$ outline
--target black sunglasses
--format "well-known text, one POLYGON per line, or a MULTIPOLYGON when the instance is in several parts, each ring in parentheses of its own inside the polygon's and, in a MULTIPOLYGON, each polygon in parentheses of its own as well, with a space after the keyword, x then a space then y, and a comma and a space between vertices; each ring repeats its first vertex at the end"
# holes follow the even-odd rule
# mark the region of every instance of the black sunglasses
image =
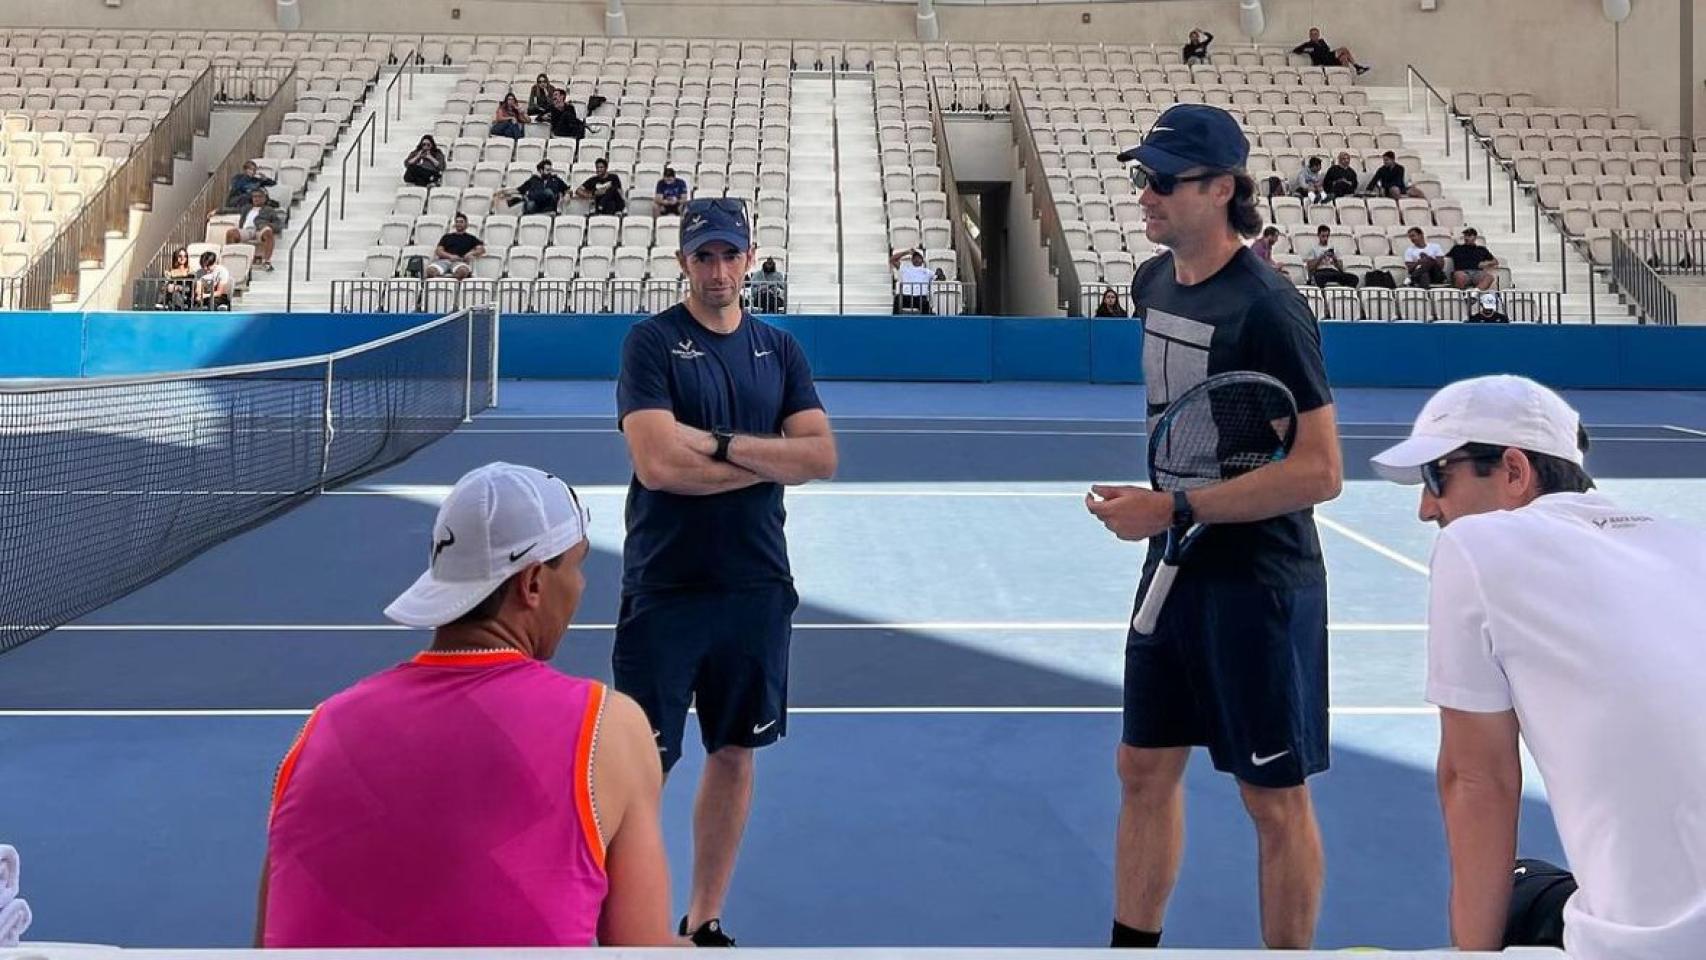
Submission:
POLYGON ((1486 463, 1500 461, 1503 457, 1503 452, 1495 454, 1468 454, 1460 456, 1447 456, 1421 466, 1420 471, 1424 486, 1433 497, 1437 498, 1443 496, 1446 469, 1454 464, 1468 462, 1486 463))
POLYGON ((1214 171, 1206 173, 1187 175, 1175 175, 1158 173, 1138 165, 1133 165, 1130 169, 1130 176, 1133 187, 1141 191, 1146 188, 1153 189, 1156 194, 1162 196, 1171 196, 1181 183, 1208 181, 1227 174, 1223 171, 1214 171))

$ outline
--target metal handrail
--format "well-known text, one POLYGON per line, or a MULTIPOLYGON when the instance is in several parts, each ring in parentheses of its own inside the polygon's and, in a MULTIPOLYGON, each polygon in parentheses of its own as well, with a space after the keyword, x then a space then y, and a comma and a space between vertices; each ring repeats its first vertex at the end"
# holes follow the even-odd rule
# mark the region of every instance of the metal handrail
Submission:
POLYGON ((832 158, 836 221, 837 281, 838 312, 845 313, 846 288, 844 210, 841 180, 840 147, 837 103, 838 95, 837 72, 832 70, 830 76, 832 88, 831 111, 832 158))
MULTIPOLYGON (((369 154, 366 166, 372 167, 375 162, 375 140, 368 135, 373 129, 379 112, 370 112, 366 120, 359 129, 356 136, 340 162, 340 195, 338 209, 339 220, 345 219, 349 176, 348 164, 352 156, 358 156, 365 139, 369 149, 369 154)), ((361 176, 362 164, 358 162, 355 169, 355 188, 358 192, 361 188, 361 176)))
POLYGON ((1620 231, 1612 233, 1612 279, 1618 290, 1626 292, 1640 311, 1640 322, 1663 326, 1676 326, 1678 321, 1678 306, 1676 296, 1655 269, 1626 242, 1624 233, 1620 231))
POLYGON ((386 144, 390 142, 390 123, 392 119, 402 120, 402 104, 405 94, 398 94, 394 108, 396 115, 393 119, 392 93, 398 88, 399 81, 406 73, 410 78, 406 94, 407 98, 413 99, 413 75, 419 70, 418 57, 411 56, 400 62, 390 81, 386 84, 382 96, 382 108, 384 115, 382 138, 386 144))
MULTIPOLYGON (((1419 80, 1428 93, 1442 105, 1442 119, 1449 119, 1453 114, 1452 104, 1411 64, 1406 64, 1406 110, 1414 110, 1414 83, 1419 80)), ((1431 112, 1424 107, 1424 133, 1431 136, 1431 112)), ((1449 158, 1451 151, 1449 124, 1442 124, 1445 132, 1445 153, 1449 158)))
MULTIPOLYGON (((964 205, 959 193, 946 132, 944 115, 936 88, 932 82, 929 92, 932 125, 937 147, 937 155, 947 199, 947 211, 954 242, 959 279, 971 281, 974 289, 981 294, 984 277, 984 261, 979 249, 973 242, 965 221, 964 205)), ((973 309, 981 309, 981 301, 973 309)))
POLYGON ((1009 78, 1010 110, 1014 140, 1019 149, 1020 166, 1030 171, 1027 181, 1031 188, 1033 213, 1039 220, 1052 263, 1056 269, 1058 284, 1058 299, 1064 302, 1069 316, 1079 316, 1082 284, 1065 238, 1058 211, 1030 125, 1027 100, 1016 79, 1009 78))
MULTIPOLYGON (((321 218, 322 224, 321 249, 326 249, 329 245, 330 206, 327 202, 330 190, 324 188, 319 197, 308 211, 302 228, 292 240, 287 250, 286 293, 285 312, 291 312, 293 305, 294 279, 294 260, 297 247, 305 237, 312 238, 314 218, 323 209, 326 215, 321 218)), ((312 279, 312 251, 314 246, 311 241, 307 248, 304 280, 309 283, 312 279)))

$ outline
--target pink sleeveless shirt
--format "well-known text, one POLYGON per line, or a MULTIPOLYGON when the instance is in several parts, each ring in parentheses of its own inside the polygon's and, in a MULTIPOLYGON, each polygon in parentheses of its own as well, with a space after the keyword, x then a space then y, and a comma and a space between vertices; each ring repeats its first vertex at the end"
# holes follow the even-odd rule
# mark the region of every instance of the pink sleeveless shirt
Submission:
POLYGON ((514 650, 472 654, 425 653, 333 696, 313 712, 279 769, 269 827, 269 866, 264 941, 267 948, 482 946, 585 946, 593 943, 608 884, 591 788, 591 764, 606 688, 594 681, 569 677, 514 650))

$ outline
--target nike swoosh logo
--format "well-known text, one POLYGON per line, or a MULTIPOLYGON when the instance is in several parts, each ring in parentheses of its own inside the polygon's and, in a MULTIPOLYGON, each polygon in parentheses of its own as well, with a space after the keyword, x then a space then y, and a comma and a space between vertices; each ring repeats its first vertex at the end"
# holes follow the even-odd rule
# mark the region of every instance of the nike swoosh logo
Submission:
POLYGON ((1528 867, 1516 867, 1514 873, 1518 876, 1525 875, 1528 871, 1528 867))
POLYGON ((524 556, 537 546, 538 542, 533 543, 519 551, 510 553, 508 561, 513 562, 524 556))
POLYGON ((760 725, 755 725, 752 729, 752 733, 755 735, 761 734, 777 723, 776 719, 760 725))
POLYGON ((755 358, 760 358, 771 355, 774 352, 770 350, 760 351, 755 350, 754 353, 755 358))
POLYGON ((1252 751, 1251 758, 1252 764, 1259 767, 1264 766, 1290 753, 1289 749, 1264 757, 1260 757, 1252 751))
POLYGON ((1163 126, 1156 126, 1151 128, 1151 133, 1174 132, 1174 128, 1163 126))

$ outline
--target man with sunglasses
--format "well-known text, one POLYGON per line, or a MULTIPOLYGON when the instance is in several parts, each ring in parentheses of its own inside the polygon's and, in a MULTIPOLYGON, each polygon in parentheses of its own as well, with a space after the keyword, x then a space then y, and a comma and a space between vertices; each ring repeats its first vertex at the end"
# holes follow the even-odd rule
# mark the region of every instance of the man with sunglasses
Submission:
POLYGON ((1464 950, 1498 950, 1506 946, 1559 946, 1577 960, 1679 960, 1699 957, 1706 938, 1706 735, 1706 661, 1699 644, 1706 611, 1706 531, 1619 505, 1599 492, 1582 466, 1588 443, 1577 413, 1558 395, 1525 377, 1491 376, 1451 383, 1426 402, 1408 439, 1373 457, 1374 470, 1388 481, 1422 485, 1418 517, 1441 527, 1430 564, 1426 698, 1441 708, 1438 781, 1451 862, 1450 921, 1454 945, 1464 950), (1541 861, 1516 859, 1523 776, 1518 741, 1525 742, 1538 765, 1572 874, 1541 861))
POLYGON ((690 286, 686 301, 631 327, 623 346, 617 390, 618 415, 635 470, 628 492, 623 591, 613 654, 615 687, 635 698, 647 713, 666 772, 679 760, 688 706, 695 703, 706 760, 694 812, 694 866, 690 906, 678 929, 698 946, 734 946, 719 921, 752 798, 755 749, 774 743, 787 732, 787 667, 792 614, 797 606, 784 537, 783 487, 831 477, 836 467, 835 442, 802 349, 792 336, 741 309, 741 296, 755 257, 745 203, 733 197, 689 200, 681 221, 678 259, 690 286))
POLYGON ((1117 764, 1123 792, 1117 839, 1114 946, 1156 946, 1183 846, 1183 776, 1192 745, 1207 746, 1215 767, 1236 777, 1259 838, 1262 936, 1269 948, 1307 948, 1313 940, 1324 870, 1321 843, 1306 778, 1327 768, 1327 608, 1324 564, 1310 509, 1340 491, 1340 461, 1333 406, 1315 321, 1297 288, 1242 244, 1262 227, 1254 184, 1245 171, 1249 142, 1228 112, 1209 105, 1177 105, 1163 114, 1142 144, 1119 157, 1134 162, 1147 238, 1168 250, 1141 266, 1132 285, 1133 314, 1143 318, 1147 412, 1152 425, 1175 398, 1213 374, 1249 369, 1273 375, 1291 389, 1300 413, 1296 443, 1287 459, 1231 481, 1177 497, 1140 487, 1094 486, 1086 506, 1122 540, 1151 540, 1144 580, 1153 573, 1168 526, 1198 520, 1212 525, 1188 556, 1153 634, 1127 633, 1124 722, 1117 764))

